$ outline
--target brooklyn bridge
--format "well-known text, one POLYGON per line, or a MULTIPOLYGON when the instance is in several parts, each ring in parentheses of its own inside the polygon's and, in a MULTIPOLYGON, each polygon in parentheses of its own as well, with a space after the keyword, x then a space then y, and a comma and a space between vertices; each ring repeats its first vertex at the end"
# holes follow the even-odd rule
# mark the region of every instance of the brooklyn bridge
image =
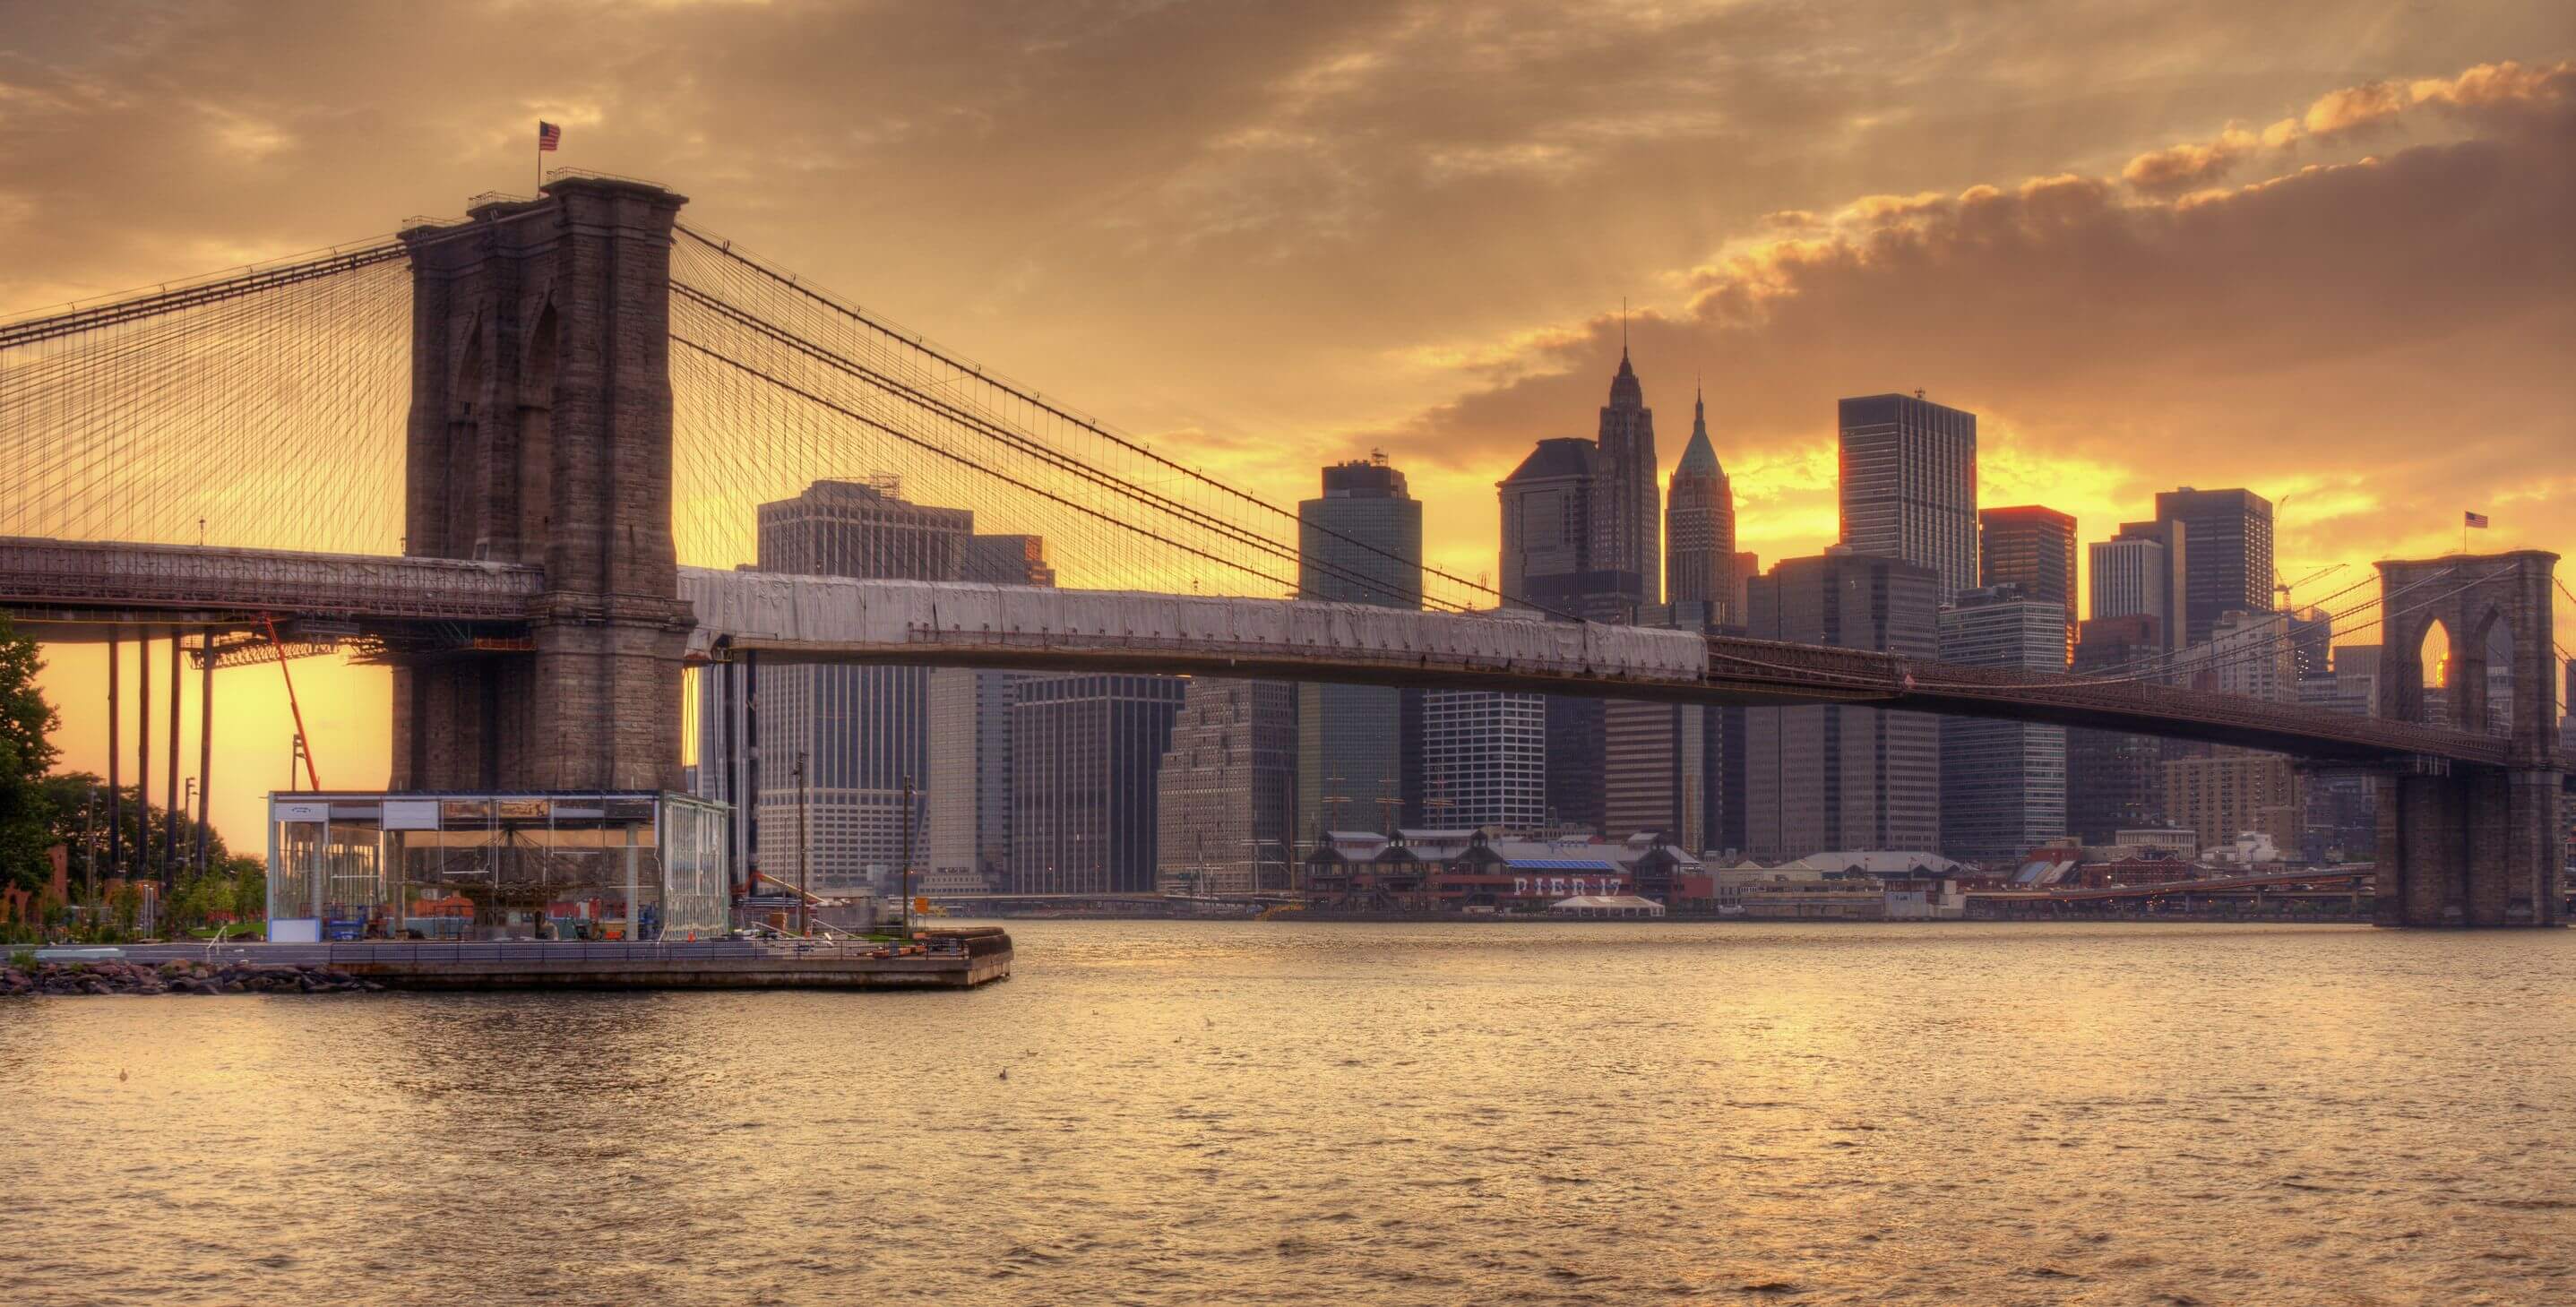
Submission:
MULTIPOLYGON (((684 673, 725 699, 753 693, 759 665, 835 662, 1213 674, 1745 705, 1836 703, 2108 729, 2269 750, 2374 776, 2379 796, 2378 920, 2384 925, 2560 925, 2565 778, 2552 676, 2554 555, 2534 550, 2379 563, 2379 595, 2343 612, 2339 635, 2377 626, 2383 652, 2375 717, 2173 686, 2159 665, 2068 676, 1969 668, 1875 652, 1590 623, 1435 568, 1405 609, 1300 601, 1297 516, 1044 393, 970 361, 679 218, 686 199, 654 183, 561 171, 535 196, 481 195, 462 221, 413 219, 390 237, 0 323, 0 434, 13 474, 0 496, 0 609, 48 643, 180 639, 201 670, 337 649, 393 668, 392 783, 396 789, 673 789, 681 771, 684 673), (753 506, 814 480, 888 466, 918 487, 1049 540, 1063 588, 798 576, 748 568, 753 506), (2451 704, 2428 714, 2422 649, 2436 626, 2448 636, 2451 704), (2487 650, 2510 645, 2510 703, 2489 711, 2487 650)), ((711 791, 738 800, 754 782, 728 774, 711 791)))

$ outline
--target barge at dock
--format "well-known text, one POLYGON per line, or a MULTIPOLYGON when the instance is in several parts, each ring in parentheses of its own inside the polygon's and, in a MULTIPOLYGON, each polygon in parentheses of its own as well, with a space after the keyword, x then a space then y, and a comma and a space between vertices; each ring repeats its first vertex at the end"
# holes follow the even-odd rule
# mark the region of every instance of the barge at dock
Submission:
POLYGON ((497 941, 483 942, 364 941, 311 944, 129 945, 114 950, 119 960, 154 965, 172 961, 325 967, 398 989, 455 990, 544 989, 965 989, 1009 977, 1013 958, 1010 937, 999 927, 930 928, 918 932, 915 950, 879 943, 809 939, 620 942, 497 941))

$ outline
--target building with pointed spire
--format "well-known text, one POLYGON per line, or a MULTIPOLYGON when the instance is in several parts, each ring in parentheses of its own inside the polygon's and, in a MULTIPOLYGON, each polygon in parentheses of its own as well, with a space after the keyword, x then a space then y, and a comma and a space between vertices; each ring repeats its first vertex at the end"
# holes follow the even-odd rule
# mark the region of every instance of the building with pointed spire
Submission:
POLYGON ((1594 569, 1615 575, 1617 587, 1640 605, 1660 602, 1662 585, 1660 466, 1656 451, 1651 410, 1643 404, 1642 387, 1623 340, 1622 360, 1611 384, 1609 402, 1600 409, 1597 439, 1598 461, 1592 517, 1594 569))
POLYGON ((1666 599, 1672 603, 1698 602, 1720 606, 1720 623, 1741 622, 1741 614, 1734 610, 1739 583, 1735 575, 1735 519, 1731 484, 1716 454, 1707 430, 1704 395, 1695 395, 1693 430, 1670 482, 1666 514, 1666 599))
MULTIPOLYGON (((1650 411, 1623 339, 1622 357, 1594 439, 1544 439, 1500 485, 1503 590, 1510 600, 1593 622, 1632 623, 1660 599, 1663 586, 1661 488, 1650 411)), ((1604 700, 1550 695, 1546 698, 1547 821, 1602 830, 1606 821, 1607 724, 1604 700)))

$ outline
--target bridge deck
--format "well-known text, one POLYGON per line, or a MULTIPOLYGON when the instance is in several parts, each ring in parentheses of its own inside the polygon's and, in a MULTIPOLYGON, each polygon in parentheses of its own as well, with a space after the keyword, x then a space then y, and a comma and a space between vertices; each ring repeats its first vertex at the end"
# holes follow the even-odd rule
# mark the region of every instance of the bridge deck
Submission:
POLYGON ((36 620, 73 621, 121 611, 144 610, 242 618, 263 615, 366 619, 514 622, 525 619, 545 587, 542 569, 531 566, 426 558, 0 537, 0 604, 36 620))
POLYGON ((1298 680, 1331 680, 1758 706, 1833 703, 2115 730, 2275 750, 2324 761, 2366 764, 2419 755, 2478 766, 2506 766, 2508 741, 2495 737, 2148 682, 2046 675, 1944 664, 1872 651, 1499 616, 1457 616, 1339 604, 682 570, 681 589, 699 613, 694 648, 705 655, 751 651, 780 662, 933 663, 1038 670, 1137 670, 1298 680))
MULTIPOLYGON (((680 597, 695 605, 694 657, 727 657, 753 650, 779 662, 918 663, 1063 671, 1116 670, 1368 683, 1745 705, 1841 703, 2122 731, 2275 750, 2325 762, 2377 764, 2416 756, 2487 768, 2512 764, 2504 738, 2145 682, 2059 677, 1944 664, 1867 651, 1500 615, 1453 615, 1331 603, 803 576, 681 568, 680 597)), ((456 560, 0 537, 0 609, 49 626, 45 639, 79 638, 112 620, 255 622, 264 615, 380 623, 527 623, 542 618, 546 579, 537 567, 456 560)))

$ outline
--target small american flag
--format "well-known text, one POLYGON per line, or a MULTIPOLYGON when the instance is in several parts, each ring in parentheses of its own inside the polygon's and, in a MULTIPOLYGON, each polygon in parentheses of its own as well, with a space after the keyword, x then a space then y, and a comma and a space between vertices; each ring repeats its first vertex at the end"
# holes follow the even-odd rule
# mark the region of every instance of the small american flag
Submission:
POLYGON ((2473 511, 2464 512, 2464 528, 2485 529, 2489 527, 2489 520, 2487 516, 2473 511))
POLYGON ((542 152, 559 151, 562 132, 561 126, 540 120, 538 124, 538 149, 542 152))

